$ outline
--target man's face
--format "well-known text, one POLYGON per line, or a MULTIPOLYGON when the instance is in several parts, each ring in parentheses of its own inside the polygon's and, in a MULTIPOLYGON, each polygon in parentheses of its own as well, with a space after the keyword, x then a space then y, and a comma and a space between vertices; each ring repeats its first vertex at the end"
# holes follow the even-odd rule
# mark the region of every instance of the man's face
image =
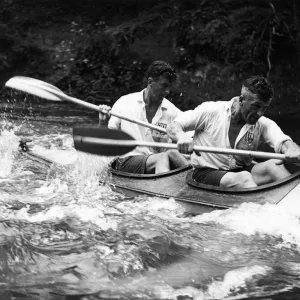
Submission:
POLYGON ((158 101, 162 101, 170 92, 170 90, 172 83, 169 79, 164 77, 165 76, 161 76, 156 80, 152 79, 148 79, 151 81, 151 96, 157 100, 158 101))
POLYGON ((265 112, 269 106, 271 102, 271 99, 267 102, 262 101, 259 96, 253 93, 248 90, 242 90, 242 95, 241 95, 239 100, 240 102, 241 112, 245 122, 252 125, 256 123, 260 117, 264 115, 265 112))

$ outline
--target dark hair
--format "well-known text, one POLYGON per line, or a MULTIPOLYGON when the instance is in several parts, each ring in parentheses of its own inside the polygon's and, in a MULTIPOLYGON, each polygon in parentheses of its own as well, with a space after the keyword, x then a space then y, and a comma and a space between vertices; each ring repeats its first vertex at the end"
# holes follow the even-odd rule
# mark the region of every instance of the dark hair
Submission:
POLYGON ((247 88, 249 91, 259 96, 260 96, 261 100, 265 102, 266 102, 270 101, 273 97, 274 92, 273 89, 272 85, 270 84, 266 78, 259 76, 254 76, 245 80, 243 84, 243 87, 247 88))
POLYGON ((170 67, 172 66, 166 62, 162 61, 154 61, 150 66, 147 71, 146 74, 146 78, 152 77, 152 78, 156 80, 161 76, 165 77, 171 81, 171 82, 175 80, 176 80, 177 76, 174 68, 170 67))

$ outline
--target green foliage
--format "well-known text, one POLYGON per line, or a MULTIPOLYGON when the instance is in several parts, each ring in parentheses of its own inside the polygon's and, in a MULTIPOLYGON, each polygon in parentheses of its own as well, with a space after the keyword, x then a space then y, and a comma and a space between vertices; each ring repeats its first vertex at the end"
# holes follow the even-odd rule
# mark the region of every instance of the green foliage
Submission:
MULTIPOLYGON (((282 88, 282 78, 277 76, 276 67, 280 65, 291 74, 286 73, 287 89, 291 83, 295 84, 299 77, 299 19, 300 3, 295 1, 283 1, 279 0, 267 1, 262 0, 252 1, 227 0, 195 1, 174 1, 167 2, 163 8, 161 4, 151 10, 152 16, 156 14, 161 16, 165 20, 158 25, 160 32, 167 32, 173 35, 174 43, 175 62, 181 70, 181 91, 187 88, 185 102, 189 105, 193 102, 193 106, 200 102, 208 100, 227 99, 234 94, 234 89, 237 93, 236 81, 253 74, 258 74, 269 77, 274 84, 280 86, 280 92, 282 88), (198 90, 198 92, 191 92, 191 90, 198 90), (293 67, 291 61, 296 63, 293 67)), ((300 96, 296 93, 289 101, 294 102, 300 96)), ((180 98, 177 103, 183 102, 180 98)), ((185 105, 184 109, 190 108, 185 105)))
POLYGON ((27 30, 29 26, 38 26, 38 17, 34 15, 35 10, 31 10, 21 1, 4 1, 0 10, 0 20, 2 20, 0 24, 0 55, 2 63, 0 66, 1 73, 14 71, 23 72, 27 70, 33 70, 37 67, 46 64, 48 59, 47 54, 38 44, 34 35, 30 34, 27 30))
POLYGON ((142 62, 133 54, 120 49, 120 44, 109 34, 105 31, 107 27, 105 21, 98 21, 95 25, 87 24, 78 24, 73 21, 71 31, 73 35, 70 50, 75 55, 71 59, 73 63, 69 67, 69 71, 64 78, 59 79, 59 84, 63 85, 67 88, 66 84, 76 91, 77 95, 90 101, 95 102, 104 101, 110 97, 115 99, 125 93, 128 93, 141 87, 141 79, 144 71, 142 62))
MULTIPOLYGON (((299 20, 300 3, 296 0, 170 0, 147 3, 132 4, 123 2, 118 4, 93 0, 77 0, 75 6, 73 1, 45 0, 32 0, 27 2, 19 0, 4 0, 0 6, 0 58, 2 62, 0 69, 2 73, 22 73, 43 79, 59 86, 72 95, 94 102, 112 99, 111 105, 120 95, 135 91, 143 87, 143 75, 150 61, 131 50, 131 45, 138 40, 143 40, 151 35, 169 38, 172 42, 170 54, 179 74, 178 85, 174 88, 171 98, 181 109, 188 109, 206 100, 225 100, 235 95, 239 88, 242 79, 253 74, 268 76, 275 86, 279 99, 284 99, 283 95, 289 95, 289 103, 297 105, 299 96, 297 90, 289 86, 298 86, 300 49, 299 20), (55 26, 63 28, 65 33, 51 47, 41 43, 38 36, 42 29, 46 30, 55 26), (117 23, 115 14, 124 19, 117 23)), ((284 111, 286 103, 277 106, 284 111)))

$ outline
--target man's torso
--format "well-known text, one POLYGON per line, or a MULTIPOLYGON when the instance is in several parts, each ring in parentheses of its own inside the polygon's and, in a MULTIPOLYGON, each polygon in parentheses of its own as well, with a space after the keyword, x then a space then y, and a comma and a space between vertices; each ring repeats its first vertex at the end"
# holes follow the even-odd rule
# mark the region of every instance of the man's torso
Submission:
MULTIPOLYGON (((270 145, 277 151, 279 151, 280 143, 285 139, 289 139, 289 137, 284 135, 278 126, 272 121, 262 116, 255 125, 246 124, 242 127, 238 126, 230 126, 231 120, 231 109, 232 103, 238 98, 234 98, 230 101, 223 101, 204 103, 186 115, 184 114, 174 121, 179 122, 185 130, 190 130, 195 129, 194 144, 203 146, 232 149, 252 150, 256 150, 262 141, 266 142, 270 145)), ((203 152, 200 157, 193 154, 191 160, 192 165, 196 167, 204 167, 227 170, 239 168, 244 165, 248 165, 252 162, 252 157, 245 157, 203 152)))
MULTIPOLYGON (((122 97, 116 102, 116 106, 112 108, 112 113, 116 109, 121 114, 127 117, 140 120, 164 128, 175 119, 175 118, 181 111, 166 99, 156 108, 146 108, 145 102, 143 100, 143 91, 136 93, 130 94, 122 97)), ((118 119, 118 123, 119 127, 116 129, 120 129, 132 135, 136 140, 162 142, 169 142, 167 134, 154 130, 123 120, 118 119)), ((165 150, 160 148, 152 149, 145 147, 138 147, 130 153, 126 154, 126 156, 130 155, 147 154, 155 152, 161 152, 165 150)), ((115 123, 116 119, 112 117, 109 123, 109 128, 115 128, 115 123)))

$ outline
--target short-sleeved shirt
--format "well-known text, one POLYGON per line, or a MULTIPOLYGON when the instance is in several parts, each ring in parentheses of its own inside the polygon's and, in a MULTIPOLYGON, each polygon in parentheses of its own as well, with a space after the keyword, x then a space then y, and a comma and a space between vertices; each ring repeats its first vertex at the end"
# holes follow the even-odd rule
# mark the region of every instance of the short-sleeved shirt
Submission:
MULTIPOLYGON (((119 118, 111 116, 108 127, 112 129, 118 129, 126 132, 132 136, 135 139, 139 141, 161 142, 165 143, 171 141, 166 134, 145 127, 119 118)), ((126 95, 119 98, 113 106, 111 111, 130 118, 140 120, 148 123, 146 112, 145 103, 143 97, 143 91, 126 95)), ((151 124, 165 128, 183 111, 180 110, 168 100, 164 98, 155 115, 152 120, 151 124)), ((141 147, 140 146, 135 148, 132 152, 125 154, 123 157, 137 155, 148 155, 154 153, 165 151, 166 149, 157 148, 141 147)))
MULTIPOLYGON (((229 101, 205 102, 194 109, 183 113, 174 120, 182 126, 184 131, 195 130, 194 139, 194 145, 225 148, 232 149, 230 143, 228 134, 231 120, 231 108, 233 103, 238 100, 238 96, 229 101)), ((291 139, 289 136, 285 135, 275 122, 266 117, 260 117, 255 125, 246 124, 242 127, 238 136, 235 142, 234 149, 251 150, 257 150, 258 146, 264 142, 268 144, 278 153, 280 153, 283 142, 291 139)), ((228 170, 240 168, 251 164, 253 158, 249 157, 236 156, 224 154, 208 153, 202 152, 200 157, 193 153, 191 159, 191 164, 195 167, 205 167, 217 169, 228 170)))

